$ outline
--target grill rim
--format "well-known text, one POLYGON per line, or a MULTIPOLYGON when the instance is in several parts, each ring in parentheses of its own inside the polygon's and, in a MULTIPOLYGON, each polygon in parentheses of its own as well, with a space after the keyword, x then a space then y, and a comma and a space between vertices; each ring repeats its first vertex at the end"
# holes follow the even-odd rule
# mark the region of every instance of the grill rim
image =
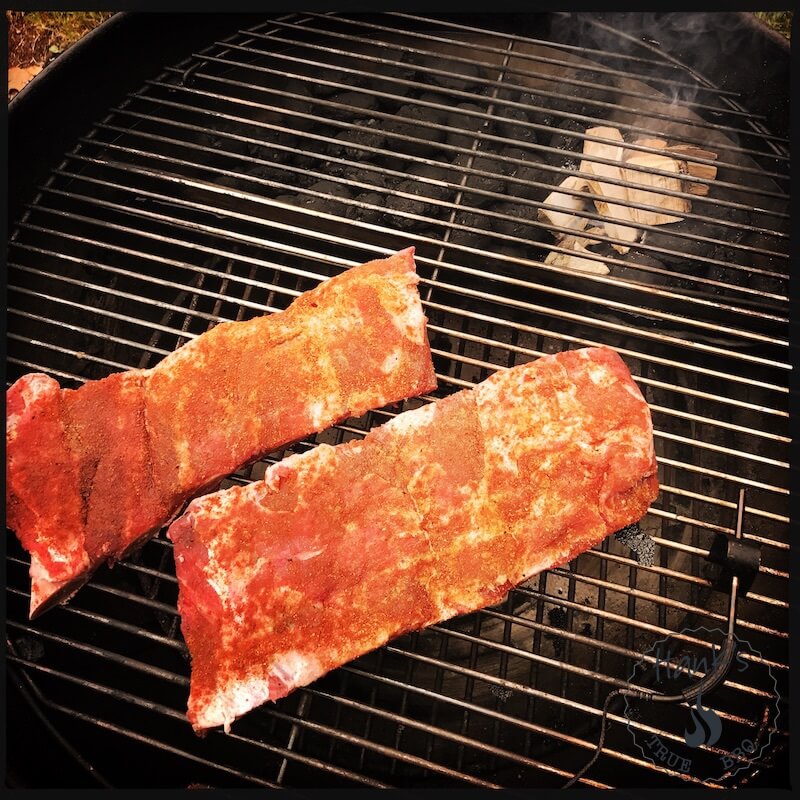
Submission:
POLYGON ((113 18, 112 17, 112 19, 113 19, 113 18))

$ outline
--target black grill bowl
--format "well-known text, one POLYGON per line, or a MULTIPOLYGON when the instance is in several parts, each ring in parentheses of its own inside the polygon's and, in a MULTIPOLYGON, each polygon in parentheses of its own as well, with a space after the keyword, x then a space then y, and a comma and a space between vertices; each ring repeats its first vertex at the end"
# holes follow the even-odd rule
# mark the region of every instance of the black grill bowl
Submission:
MULTIPOLYGON (((125 562, 101 570, 69 604, 28 622, 28 560, 12 534, 7 535, 8 784, 33 787, 472 786, 557 787, 570 778, 592 755, 605 694, 626 682, 655 643, 669 634, 691 652, 704 652, 727 616, 727 593, 713 588, 706 555, 716 535, 732 535, 739 487, 748 489, 743 536, 762 550, 762 566, 750 593, 740 604, 736 631, 755 651, 747 672, 704 699, 738 735, 770 744, 733 776, 681 775, 646 760, 614 706, 603 753, 583 785, 675 787, 690 784, 786 786, 788 728, 788 48, 744 14, 557 14, 424 16, 284 14, 280 16, 118 14, 38 76, 9 106, 8 383, 29 371, 45 371, 72 388, 120 369, 146 367, 217 322, 279 310, 321 279, 381 254, 414 244, 440 389, 406 409, 484 380, 495 369, 586 344, 617 347, 652 407, 662 493, 641 525, 655 543, 655 561, 644 565, 615 537, 566 566, 534 577, 498 605, 404 637, 235 722, 231 732, 195 737, 184 717, 190 667, 178 624, 172 548, 162 533, 125 562), (610 275, 589 275, 542 263, 558 243, 536 213, 547 193, 578 165, 585 129, 608 120, 627 136, 662 133, 718 152, 718 175, 681 224, 648 229, 629 255, 597 249, 610 275)), ((382 408, 287 448, 288 453, 356 438, 397 411, 382 408)), ((226 486, 258 479, 282 451, 228 478, 226 486)), ((664 715, 660 734, 679 739, 682 709, 664 715)))

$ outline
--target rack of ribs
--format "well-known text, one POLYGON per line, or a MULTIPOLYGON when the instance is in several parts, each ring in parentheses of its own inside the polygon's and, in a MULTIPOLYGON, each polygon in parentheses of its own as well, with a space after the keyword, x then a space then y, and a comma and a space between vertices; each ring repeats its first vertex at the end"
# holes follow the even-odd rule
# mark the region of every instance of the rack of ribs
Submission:
POLYGON ((31 556, 31 616, 69 598, 103 562, 121 559, 171 520, 190 498, 218 485, 219 480, 265 454, 344 419, 434 389, 436 385, 412 249, 352 268, 299 296, 285 311, 239 322, 221 323, 174 351, 152 369, 120 372, 70 391, 40 372, 23 376, 7 391, 7 521, 31 556))
POLYGON ((264 480, 195 499, 167 531, 174 545, 182 630, 193 661, 187 718, 196 730, 225 725, 267 700, 275 700, 401 634, 500 602, 511 588, 543 570, 561 565, 644 515, 659 491, 650 410, 620 356, 606 347, 565 352, 499 372, 474 388, 400 414, 362 439, 334 447, 323 445, 270 466, 264 480))

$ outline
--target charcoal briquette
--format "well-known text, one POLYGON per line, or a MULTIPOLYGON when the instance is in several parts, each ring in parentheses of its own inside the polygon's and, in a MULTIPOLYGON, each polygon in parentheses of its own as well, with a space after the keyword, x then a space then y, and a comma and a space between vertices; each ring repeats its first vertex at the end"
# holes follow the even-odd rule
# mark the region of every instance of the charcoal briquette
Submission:
POLYGON ((576 159, 575 153, 582 153, 584 140, 573 134, 584 133, 586 128, 585 124, 573 119, 565 119, 555 130, 548 143, 549 147, 554 148, 562 152, 545 154, 546 161, 554 166, 563 166, 566 158, 576 159))
POLYGON ((638 523, 634 523, 616 532, 614 536, 620 543, 630 548, 638 564, 645 566, 652 566, 655 561, 655 543, 651 537, 641 529, 638 523))
MULTIPOLYGON (((424 202, 426 198, 445 199, 446 191, 442 187, 413 180, 406 180, 396 186, 396 191, 416 195, 415 198, 402 197, 397 194, 390 195, 386 202, 387 210, 401 211, 418 215, 428 219, 441 217, 446 209, 433 203, 424 202)), ((402 228, 408 229, 422 224, 420 221, 392 215, 392 222, 402 228)))
POLYGON ((380 124, 377 119, 356 121, 356 127, 344 130, 335 137, 338 142, 329 144, 327 149, 330 155, 336 157, 343 157, 350 160, 370 159, 374 154, 362 148, 383 148, 386 144, 386 137, 380 129, 380 124))
POLYGON ((309 188, 314 191, 324 193, 335 198, 342 198, 346 199, 352 197, 352 192, 348 186, 339 182, 322 180, 312 184, 309 188))
POLYGON ((610 274, 615 277, 650 285, 664 285, 668 279, 662 274, 640 269, 639 266, 650 267, 666 271, 666 266, 647 252, 638 250, 631 250, 622 257, 617 252, 610 253, 616 258, 627 262, 625 266, 618 264, 609 264, 610 274))
MULTIPOLYGON (((487 176, 470 174, 466 186, 470 188, 478 189, 487 192, 504 193, 507 185, 504 177, 505 163, 489 156, 459 153, 452 164, 460 170, 472 169, 487 172, 493 174, 487 176), (472 157, 472 164, 468 163, 472 157)), ((471 195, 471 202, 478 205, 493 201, 492 199, 481 195, 471 195)))
POLYGON ((308 208, 320 211, 333 212, 340 211, 341 207, 333 201, 340 199, 348 199, 352 197, 352 193, 347 186, 333 181, 318 181, 309 187, 310 190, 324 194, 325 196, 321 197, 305 194, 300 195, 296 204, 308 208))
POLYGON ((493 219, 487 215, 471 211, 459 211, 456 215, 454 221, 455 223, 479 230, 485 232, 493 229, 493 219))
MULTIPOLYGON (((552 105, 552 101, 529 92, 520 92, 516 90, 505 89, 499 94, 500 98, 518 103, 524 106, 523 111, 531 122, 550 127, 554 127, 554 116, 550 109, 552 105)), ((543 140, 546 139, 546 133, 540 131, 539 138, 543 140)))
POLYGON ((378 108, 378 103, 376 98, 372 95, 359 92, 342 92, 329 98, 340 106, 338 107, 328 107, 324 110, 331 118, 349 121, 358 117, 365 117, 378 108))
MULTIPOLYGON (((448 107, 452 105, 453 99, 449 94, 439 91, 425 91, 419 95, 419 101, 423 104, 429 104, 448 107)), ((446 118, 448 111, 445 109, 431 108, 423 106, 434 113, 433 114, 442 116, 442 118, 446 118)))
POLYGON ((447 126, 454 128, 459 128, 459 132, 448 131, 445 140, 447 144, 458 147, 471 148, 475 138, 472 134, 476 132, 491 133, 491 128, 488 120, 475 114, 485 113, 485 109, 471 103, 460 103, 447 116, 447 126))
POLYGON ((468 231, 456 228, 451 231, 450 242, 480 249, 492 249, 490 232, 491 220, 484 215, 469 211, 461 211, 455 216, 454 224, 463 225, 475 229, 468 231))
MULTIPOLYGON (((413 81, 415 77, 415 69, 409 65, 377 64, 372 76, 366 79, 364 84, 366 88, 399 96, 406 97, 413 87, 397 81, 413 81)), ((401 60, 405 57, 405 53, 391 55, 396 60, 401 60)))
MULTIPOLYGON (((371 223, 375 223, 383 216, 383 212, 382 208, 368 208, 358 205, 348 205, 346 212, 346 216, 350 219, 371 223)), ((355 202, 382 207, 385 205, 385 196, 375 192, 364 192, 355 196, 355 202)))
POLYGON ((521 108, 505 106, 499 109, 495 123, 498 135, 521 142, 535 143, 537 139, 536 129, 527 124, 531 122, 529 115, 521 108))
POLYGON ((322 73, 312 79, 309 85, 310 93, 317 97, 323 98, 327 98, 335 94, 345 91, 341 86, 332 86, 321 82, 328 81, 341 84, 350 88, 357 88, 363 86, 368 76, 358 72, 347 72, 334 68, 328 68, 322 73))
POLYGON ((427 73, 427 80, 431 83, 447 89, 453 89, 457 91, 468 92, 478 89, 481 85, 480 79, 485 75, 480 66, 470 63, 444 61, 437 59, 431 66, 455 75, 441 75, 433 73, 427 73))
POLYGON ((385 174, 379 170, 367 169, 363 167, 356 167, 346 166, 341 172, 341 176, 345 179, 369 184, 378 187, 383 188, 387 186, 387 179, 385 174))
MULTIPOLYGON (((424 178, 435 181, 446 182, 452 182, 453 177, 450 170, 446 168, 423 162, 424 163, 415 162, 410 165, 406 171, 409 176, 416 178, 424 178)), ((428 188, 422 191, 422 194, 444 200, 450 200, 453 194, 453 190, 449 187, 427 184, 428 188)))
POLYGON ((411 143, 390 136, 390 144, 393 149, 413 152, 416 155, 427 155, 439 151, 437 144, 443 142, 446 134, 441 127, 445 122, 445 115, 431 108, 408 104, 403 106, 398 110, 396 118, 383 121, 382 126, 386 132, 416 138, 423 141, 411 143), (433 123, 434 127, 419 124, 420 122, 427 123, 433 123))
MULTIPOLYGON (((718 225, 686 217, 683 221, 643 232, 641 239, 642 243, 659 250, 659 258, 670 264, 678 264, 689 259, 710 259, 741 263, 742 255, 729 245, 739 243, 745 232, 743 228, 718 225), (681 236, 682 232, 722 241, 721 244, 681 236)), ((750 216, 743 209, 727 208, 723 211, 709 204, 700 213, 710 216, 725 213, 728 220, 738 225, 747 225, 750 216)), ((711 265, 698 263, 697 267, 705 277, 712 277, 708 271, 711 265)))
MULTIPOLYGON (((560 84, 552 90, 557 91, 561 94, 568 95, 570 99, 562 98, 550 98, 550 104, 560 112, 602 119, 607 118, 608 112, 600 103, 611 103, 614 99, 612 93, 600 86, 591 87, 581 86, 575 86, 568 84, 560 84)), ((600 123, 584 122, 580 123, 586 128, 600 123)))
POLYGON ((512 219, 492 218, 492 226, 494 230, 505 235, 532 241, 541 241, 544 236, 544 229, 530 223, 537 221, 537 208, 531 205, 511 202, 501 202, 492 206, 491 211, 510 217, 512 219))
POLYGON ((544 167, 544 163, 539 155, 529 150, 509 147, 498 151, 505 157, 512 160, 505 163, 505 174, 509 177, 519 180, 508 182, 508 192, 511 197, 524 197, 540 201, 552 190, 553 173, 544 167), (532 184, 543 184, 538 186, 532 184))

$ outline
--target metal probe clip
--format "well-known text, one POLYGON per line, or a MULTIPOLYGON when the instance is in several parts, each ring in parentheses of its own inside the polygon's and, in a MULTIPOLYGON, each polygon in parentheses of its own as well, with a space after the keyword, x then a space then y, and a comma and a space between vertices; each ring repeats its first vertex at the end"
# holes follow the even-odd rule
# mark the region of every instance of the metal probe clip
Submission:
POLYGON ((601 753, 605 738, 609 706, 613 699, 620 697, 663 703, 690 702, 710 692, 724 682, 736 655, 736 644, 735 629, 739 596, 747 595, 761 564, 761 549, 752 542, 745 542, 743 535, 743 522, 746 503, 746 490, 742 487, 739 491, 737 506, 737 519, 733 538, 722 533, 717 535, 706 558, 713 564, 719 567, 717 574, 712 580, 712 586, 717 589, 729 589, 730 595, 726 637, 712 668, 700 679, 678 694, 667 695, 643 688, 622 688, 611 691, 605 699, 601 720, 601 731, 597 746, 590 760, 562 788, 568 788, 575 784, 595 762, 601 753))

